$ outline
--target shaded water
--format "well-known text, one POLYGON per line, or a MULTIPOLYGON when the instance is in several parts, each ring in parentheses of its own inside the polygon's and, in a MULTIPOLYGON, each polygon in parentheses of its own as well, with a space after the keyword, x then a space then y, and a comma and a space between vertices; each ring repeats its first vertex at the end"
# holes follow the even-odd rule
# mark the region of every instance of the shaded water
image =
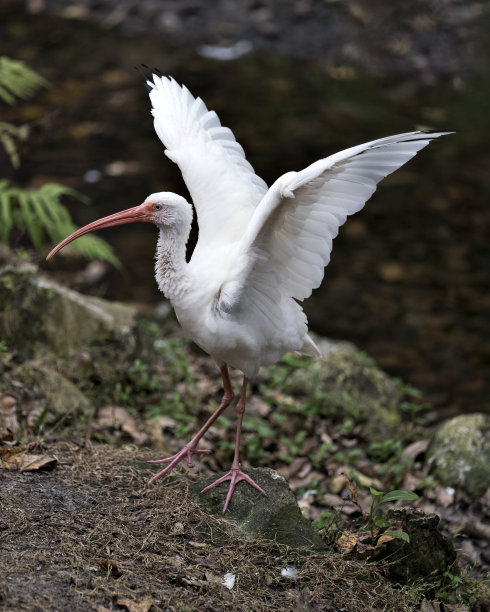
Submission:
MULTIPOLYGON (((351 340, 368 352, 388 371, 421 388, 425 399, 434 403, 437 418, 459 412, 490 411, 489 232, 490 155, 488 151, 490 78, 486 72, 446 76, 429 85, 414 76, 387 72, 377 75, 350 70, 333 70, 322 61, 255 51, 231 63, 200 58, 194 44, 178 45, 141 35, 124 36, 80 22, 43 15, 28 16, 12 11, 0 24, 5 53, 27 61, 52 81, 52 87, 32 102, 7 113, 7 119, 37 120, 49 113, 31 139, 20 171, 5 170, 16 182, 36 185, 50 179, 66 183, 93 197, 93 207, 70 205, 73 216, 80 225, 111 212, 139 203, 151 192, 169 190, 186 193, 178 170, 165 156, 153 129, 147 97, 133 66, 145 62, 173 76, 218 112, 223 124, 232 128, 255 169, 269 183, 285 171, 301 168, 319 158, 364 141, 421 127, 458 132, 433 144, 384 183, 363 211, 348 221, 336 240, 324 284, 305 305, 313 329, 324 335, 351 340), (88 170, 100 172, 97 183, 85 182, 88 170)), ((143 225, 106 231, 103 236, 114 245, 125 266, 123 274, 110 269, 96 285, 83 288, 113 298, 132 301, 144 307, 161 299, 153 280, 154 229, 143 225)), ((71 265, 59 257, 48 269, 75 284, 71 265)))

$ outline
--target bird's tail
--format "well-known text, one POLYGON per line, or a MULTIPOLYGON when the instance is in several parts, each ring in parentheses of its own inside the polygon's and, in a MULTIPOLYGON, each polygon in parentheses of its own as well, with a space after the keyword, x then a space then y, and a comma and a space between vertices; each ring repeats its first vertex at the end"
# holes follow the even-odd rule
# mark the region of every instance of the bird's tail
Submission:
POLYGON ((300 350, 296 352, 302 355, 314 357, 321 357, 322 353, 318 347, 308 334, 305 334, 303 344, 300 350))

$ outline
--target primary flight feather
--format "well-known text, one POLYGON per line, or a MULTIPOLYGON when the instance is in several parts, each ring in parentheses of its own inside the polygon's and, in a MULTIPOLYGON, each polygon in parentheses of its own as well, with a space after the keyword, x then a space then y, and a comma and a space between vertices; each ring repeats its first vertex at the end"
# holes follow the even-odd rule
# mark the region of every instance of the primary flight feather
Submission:
POLYGON ((159 231, 155 269, 158 286, 174 307, 178 320, 198 345, 215 359, 223 377, 224 393, 220 406, 188 443, 172 457, 150 462, 169 464, 149 481, 155 482, 183 460, 192 468, 192 455, 210 452, 196 448, 200 439, 234 398, 228 366, 242 370, 244 377, 237 405, 237 430, 234 458, 229 472, 202 491, 230 480, 223 512, 228 508, 237 481, 244 480, 261 492, 266 494, 241 468, 239 460, 240 434, 245 405, 248 378, 255 376, 261 366, 277 362, 286 352, 293 351, 312 356, 321 354, 308 333, 307 319, 299 303, 321 284, 334 239, 347 216, 359 211, 374 192, 379 181, 405 163, 434 139, 449 133, 416 131, 383 138, 350 148, 315 162, 303 170, 284 174, 269 188, 255 173, 229 128, 222 126, 216 113, 173 79, 154 74, 145 82, 151 102, 155 129, 165 148, 166 155, 179 166, 196 210, 199 229, 198 240, 190 261, 186 263, 186 247, 193 215, 192 205, 179 195, 167 192, 152 194, 139 206, 105 217, 76 231, 51 251, 49 258, 68 243, 82 235, 100 228, 139 221, 155 223, 159 231))

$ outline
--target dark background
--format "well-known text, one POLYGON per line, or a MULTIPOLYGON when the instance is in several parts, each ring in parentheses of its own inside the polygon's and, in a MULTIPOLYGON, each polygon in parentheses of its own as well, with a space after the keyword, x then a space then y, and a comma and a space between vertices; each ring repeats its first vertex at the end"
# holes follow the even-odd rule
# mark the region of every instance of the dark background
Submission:
MULTIPOLYGON (((143 62, 175 77, 214 109, 244 147, 254 168, 269 184, 284 171, 298 170, 319 158, 367 140, 419 128, 454 130, 456 134, 437 141, 385 182, 362 212, 347 221, 335 243, 324 284, 305 305, 313 329, 321 334, 352 341, 375 358, 382 367, 423 390, 423 399, 434 404, 428 419, 436 420, 462 412, 490 411, 489 280, 490 257, 489 61, 487 4, 450 0, 402 3, 340 0, 335 1, 135 1, 64 2, 52 0, 3 1, 0 10, 1 53, 27 62, 49 80, 52 87, 12 109, 2 106, 2 120, 31 123, 32 135, 24 149, 22 166, 15 172, 1 154, 2 174, 22 186, 35 187, 49 180, 67 184, 92 197, 92 207, 68 203, 78 225, 139 203, 150 193, 169 189, 187 195, 178 170, 163 154, 163 148, 153 130, 147 96, 134 66, 143 62), (249 50, 230 62, 213 58, 217 47, 249 50)), ((123 272, 60 256, 46 269, 78 289, 135 303, 146 313, 162 299, 153 280, 154 228, 134 225, 100 233, 113 245, 124 264, 123 272)), ((14 246, 22 246, 24 237, 17 235, 14 246)))

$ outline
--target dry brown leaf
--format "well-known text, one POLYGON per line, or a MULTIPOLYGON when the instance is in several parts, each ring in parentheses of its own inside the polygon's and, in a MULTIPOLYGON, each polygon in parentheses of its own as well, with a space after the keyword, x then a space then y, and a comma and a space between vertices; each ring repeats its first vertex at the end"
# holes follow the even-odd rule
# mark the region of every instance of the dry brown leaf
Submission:
POLYGON ((354 504, 359 505, 358 491, 354 483, 351 479, 347 479, 347 487, 349 488, 350 492, 349 498, 354 504))
POLYGON ((36 471, 45 468, 53 467, 57 463, 57 459, 52 456, 29 453, 31 446, 16 446, 18 447, 8 448, 4 447, 0 448, 0 456, 2 468, 9 471, 36 471))
POLYGON ((125 606, 129 612, 148 612, 153 604, 153 597, 151 593, 150 593, 144 597, 144 598, 137 602, 126 597, 117 597, 117 601, 118 605, 125 606))
POLYGON ((377 548, 382 546, 384 544, 393 540, 395 538, 394 537, 384 534, 379 537, 377 542, 376 545, 377 548))
POLYGON ((414 442, 409 445, 403 450, 403 454, 408 456, 414 460, 420 455, 425 453, 428 447, 430 441, 428 440, 419 440, 414 442))
POLYGON ((360 511, 357 506, 351 502, 343 499, 337 495, 330 494, 326 493, 317 501, 321 501, 322 505, 329 507, 331 507, 335 510, 340 511, 345 514, 350 515, 360 511))
POLYGON ((53 467, 57 463, 57 459, 54 457, 43 455, 28 454, 22 456, 23 460, 19 471, 36 471, 41 469, 45 469, 53 467))
POLYGON ((118 428, 130 435, 136 445, 140 446, 146 443, 148 439, 148 435, 139 429, 136 419, 123 407, 108 405, 101 408, 98 413, 97 421, 99 426, 104 427, 118 428))
MULTIPOLYGON (((362 531, 354 532, 348 529, 344 531, 335 544, 336 549, 343 554, 355 554, 356 557, 364 559, 376 556, 380 553, 379 546, 370 544, 371 538, 371 533, 368 531, 362 531)), ((379 531, 375 528, 374 535, 379 531)))

